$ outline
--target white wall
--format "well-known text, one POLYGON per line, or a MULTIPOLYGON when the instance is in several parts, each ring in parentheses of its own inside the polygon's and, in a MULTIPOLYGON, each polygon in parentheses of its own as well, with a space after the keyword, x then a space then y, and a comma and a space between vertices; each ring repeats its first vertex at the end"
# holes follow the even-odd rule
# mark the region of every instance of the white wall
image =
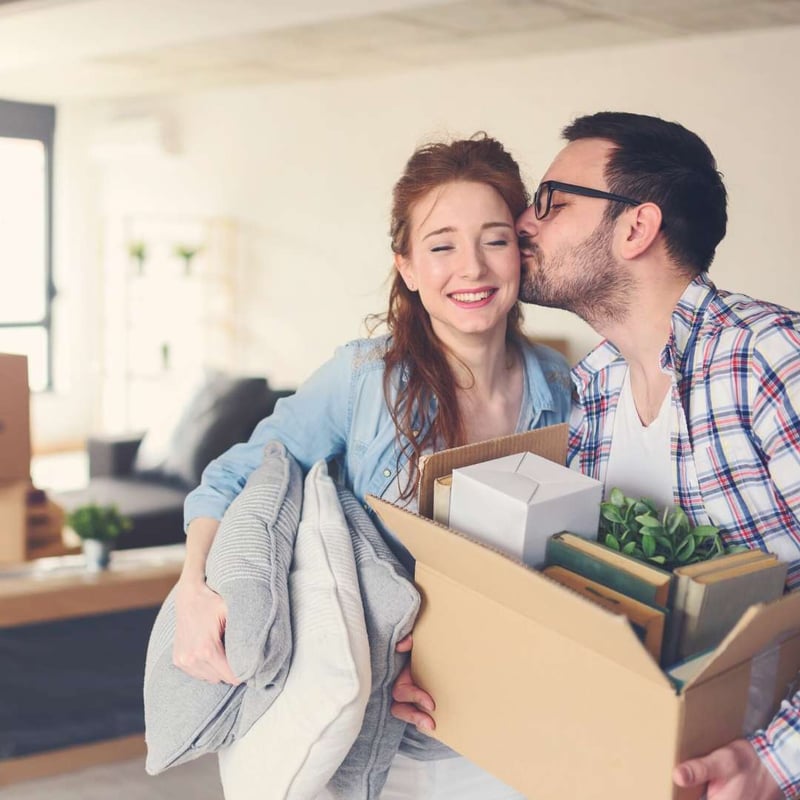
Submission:
MULTIPOLYGON (((390 263, 387 231, 390 190, 412 148, 426 139, 485 130, 502 140, 518 158, 532 187, 559 147, 559 129, 575 115, 603 109, 633 110, 678 120, 707 139, 724 173, 730 196, 730 230, 711 272, 718 284, 800 309, 800 284, 793 271, 800 240, 796 215, 800 165, 795 155, 800 116, 796 86, 800 56, 800 27, 774 31, 725 35, 440 68, 392 76, 218 91, 133 103, 67 107, 60 110, 59 134, 62 138, 58 213, 71 221, 60 225, 59 270, 64 291, 58 335, 72 342, 64 395, 49 400, 86 412, 65 414, 59 435, 79 435, 91 427, 96 401, 96 307, 76 315, 74 305, 92 294, 101 271, 97 256, 101 218, 132 212, 183 212, 234 217, 240 221, 246 280, 240 369, 267 374, 274 385, 296 384, 331 353, 333 346, 362 333, 362 317, 385 306, 385 279, 390 263), (166 113, 177 124, 183 151, 177 158, 99 165, 89 162, 79 141, 104 120, 127 111, 166 113), (84 321, 81 334, 66 328, 80 315, 84 321)), ((533 308, 528 314, 529 329, 537 334, 570 337, 576 358, 597 340, 585 325, 564 312, 533 308)), ((34 409, 35 432, 40 440, 56 434, 40 415, 41 402, 34 409)))

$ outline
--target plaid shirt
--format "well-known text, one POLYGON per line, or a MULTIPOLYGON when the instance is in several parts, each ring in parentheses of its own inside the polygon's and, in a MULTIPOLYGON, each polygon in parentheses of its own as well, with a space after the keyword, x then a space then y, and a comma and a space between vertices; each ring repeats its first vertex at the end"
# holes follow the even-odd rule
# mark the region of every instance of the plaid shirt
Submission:
MULTIPOLYGON (((800 590, 800 313, 717 289, 704 273, 688 284, 672 315, 672 332, 661 356, 661 369, 673 376, 671 391, 673 416, 671 450, 675 478, 674 499, 696 524, 714 524, 722 529, 725 542, 767 549, 790 564, 787 588, 800 590)), ((571 421, 569 465, 605 482, 615 416, 627 364, 612 343, 604 341, 572 370, 577 392, 571 421)), ((800 691, 785 703, 769 727, 749 738, 787 798, 800 798, 800 691)))

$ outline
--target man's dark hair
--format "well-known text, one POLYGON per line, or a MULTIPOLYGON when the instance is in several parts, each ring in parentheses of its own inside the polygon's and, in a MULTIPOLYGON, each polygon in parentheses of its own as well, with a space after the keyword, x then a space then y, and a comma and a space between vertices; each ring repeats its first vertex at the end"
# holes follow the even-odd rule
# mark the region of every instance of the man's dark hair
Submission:
MULTIPOLYGON (((678 124, 647 115, 607 111, 577 118, 563 130, 562 136, 569 141, 593 138, 609 140, 615 146, 604 171, 609 191, 644 202, 653 202, 660 207, 663 219, 662 228, 668 253, 673 261, 698 273, 708 269, 713 259, 716 247, 725 235, 727 219, 727 194, 713 155, 700 137, 678 124)), ((621 203, 611 202, 607 213, 611 219, 618 217, 627 206, 621 203)))

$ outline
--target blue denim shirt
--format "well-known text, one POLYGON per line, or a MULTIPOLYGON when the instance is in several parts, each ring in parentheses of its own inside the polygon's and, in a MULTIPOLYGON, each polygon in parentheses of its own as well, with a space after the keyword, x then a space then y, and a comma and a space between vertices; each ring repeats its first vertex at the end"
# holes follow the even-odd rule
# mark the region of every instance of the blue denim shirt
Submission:
MULTIPOLYGON (((221 519, 226 509, 243 488, 250 473, 261 463, 265 444, 274 439, 281 441, 306 472, 320 459, 337 461, 340 480, 362 501, 369 493, 395 503, 405 482, 406 460, 398 458, 394 426, 383 393, 384 356, 389 337, 383 337, 355 340, 337 349, 332 359, 316 370, 294 395, 278 400, 273 414, 260 422, 248 442, 237 444, 205 468, 200 485, 187 496, 184 510, 185 524, 198 517, 221 519)), ((571 384, 568 364, 560 354, 542 345, 532 344, 524 348, 524 393, 516 431, 522 431, 568 421, 571 399, 571 384)), ((417 510, 414 500, 405 505, 411 510, 417 510)), ((399 374, 394 377, 395 383, 404 378, 399 374)))

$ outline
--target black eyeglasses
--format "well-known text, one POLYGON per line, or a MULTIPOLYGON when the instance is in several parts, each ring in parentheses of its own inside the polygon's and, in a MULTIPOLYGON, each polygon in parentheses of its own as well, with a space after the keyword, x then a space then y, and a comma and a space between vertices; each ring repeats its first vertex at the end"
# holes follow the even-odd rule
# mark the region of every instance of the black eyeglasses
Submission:
POLYGON ((616 194, 562 182, 549 180, 541 183, 536 190, 533 200, 533 208, 537 220, 541 220, 547 217, 551 209, 553 191, 558 191, 593 198, 609 200, 623 203, 634 206, 640 205, 642 201, 616 194))

